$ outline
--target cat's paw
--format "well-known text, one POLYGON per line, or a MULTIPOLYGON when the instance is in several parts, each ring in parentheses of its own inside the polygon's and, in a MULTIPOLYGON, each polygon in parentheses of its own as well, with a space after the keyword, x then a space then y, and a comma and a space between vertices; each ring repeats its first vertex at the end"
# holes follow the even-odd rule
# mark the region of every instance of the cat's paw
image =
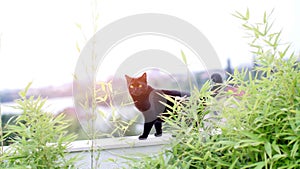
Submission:
POLYGON ((162 133, 155 133, 154 136, 157 137, 161 137, 162 135, 162 133))
POLYGON ((144 136, 142 135, 137 138, 140 140, 146 140, 147 138, 147 136, 144 136))

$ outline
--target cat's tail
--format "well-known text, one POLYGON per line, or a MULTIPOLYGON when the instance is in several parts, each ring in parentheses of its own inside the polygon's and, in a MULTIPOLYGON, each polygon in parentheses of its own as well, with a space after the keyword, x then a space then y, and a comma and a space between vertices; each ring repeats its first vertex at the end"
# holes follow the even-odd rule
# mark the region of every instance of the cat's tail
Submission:
POLYGON ((167 95, 173 96, 177 97, 175 96, 180 97, 190 97, 190 93, 188 92, 184 92, 173 90, 162 90, 163 93, 167 95))

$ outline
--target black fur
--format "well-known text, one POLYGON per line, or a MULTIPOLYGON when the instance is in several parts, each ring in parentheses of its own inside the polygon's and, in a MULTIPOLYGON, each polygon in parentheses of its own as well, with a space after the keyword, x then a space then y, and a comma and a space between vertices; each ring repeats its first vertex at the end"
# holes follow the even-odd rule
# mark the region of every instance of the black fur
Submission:
POLYGON ((181 97, 186 96, 190 96, 190 94, 174 90, 161 90, 155 89, 148 85, 147 80, 147 75, 145 72, 141 77, 135 78, 130 77, 125 75, 129 92, 134 102, 135 106, 143 115, 145 120, 143 134, 139 138, 140 140, 147 139, 148 136, 154 124, 156 131, 155 136, 162 136, 162 124, 163 120, 159 117, 162 113, 166 112, 169 108, 162 103, 164 103, 173 108, 173 103, 162 96, 164 95, 177 96, 181 97))

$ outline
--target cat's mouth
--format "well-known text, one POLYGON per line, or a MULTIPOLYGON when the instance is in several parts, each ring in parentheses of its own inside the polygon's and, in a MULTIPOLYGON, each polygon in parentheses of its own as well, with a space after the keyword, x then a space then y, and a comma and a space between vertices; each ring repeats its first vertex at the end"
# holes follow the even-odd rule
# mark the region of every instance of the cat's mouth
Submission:
POLYGON ((135 96, 139 96, 143 95, 143 92, 132 92, 131 94, 135 96))

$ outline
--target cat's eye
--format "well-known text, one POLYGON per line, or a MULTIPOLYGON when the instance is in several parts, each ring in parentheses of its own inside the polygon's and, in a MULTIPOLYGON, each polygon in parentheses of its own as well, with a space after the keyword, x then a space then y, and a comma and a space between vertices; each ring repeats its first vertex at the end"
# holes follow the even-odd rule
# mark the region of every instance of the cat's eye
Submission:
POLYGON ((132 85, 129 86, 131 89, 135 87, 132 85))
POLYGON ((141 88, 143 86, 141 84, 137 87, 141 88))

